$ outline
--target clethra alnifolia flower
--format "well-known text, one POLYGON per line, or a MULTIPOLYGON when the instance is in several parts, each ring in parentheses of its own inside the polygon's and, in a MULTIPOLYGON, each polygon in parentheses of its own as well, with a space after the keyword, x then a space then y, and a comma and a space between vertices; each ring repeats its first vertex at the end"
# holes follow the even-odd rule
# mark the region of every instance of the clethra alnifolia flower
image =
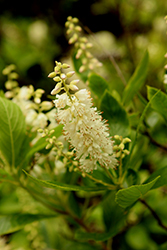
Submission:
POLYGON ((89 49, 93 47, 93 44, 89 42, 87 38, 83 36, 82 35, 82 30, 81 26, 78 25, 79 21, 78 18, 73 18, 70 16, 69 16, 65 25, 67 29, 67 34, 69 37, 69 44, 74 44, 74 45, 76 49, 76 59, 81 59, 82 64, 79 69, 80 74, 81 73, 89 69, 90 70, 92 70, 97 67, 101 67, 102 65, 102 63, 97 60, 99 59, 94 58, 94 56, 90 53, 89 49))
MULTIPOLYGON (((57 118, 58 122, 64 125, 64 135, 66 139, 70 142, 76 155, 76 159, 78 159, 80 163, 80 170, 86 172, 90 172, 97 169, 97 164, 99 164, 103 167, 110 168, 114 168, 117 162, 113 153, 113 142, 110 137, 108 132, 108 128, 105 122, 100 114, 97 110, 97 108, 93 107, 92 100, 90 96, 90 92, 86 89, 82 89, 78 91, 74 94, 70 94, 68 90, 69 90, 68 85, 65 86, 65 82, 62 83, 63 88, 66 92, 62 94, 57 94, 54 102, 56 107, 57 113, 57 118)), ((59 71, 59 75, 61 74, 59 71)))

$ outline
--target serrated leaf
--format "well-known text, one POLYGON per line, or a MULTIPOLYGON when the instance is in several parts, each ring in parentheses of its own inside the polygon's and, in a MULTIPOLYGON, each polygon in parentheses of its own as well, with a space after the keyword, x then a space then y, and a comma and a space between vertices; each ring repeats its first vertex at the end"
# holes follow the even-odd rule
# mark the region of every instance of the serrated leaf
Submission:
POLYGON ((23 170, 24 173, 35 183, 44 187, 56 189, 60 189, 66 191, 77 191, 94 192, 103 190, 107 190, 107 188, 105 187, 90 187, 82 186, 72 185, 64 183, 62 183, 55 181, 50 181, 40 180, 30 175, 25 171, 23 170))
POLYGON ((129 132, 129 122, 127 114, 123 107, 121 105, 110 93, 106 90, 102 98, 100 108, 103 112, 103 117, 108 121, 110 129, 110 134, 113 135, 120 135, 124 137, 128 136, 129 132))
POLYGON ((124 90, 123 95, 123 104, 129 104, 129 102, 133 99, 134 95, 138 92, 143 85, 146 77, 147 71, 148 62, 149 58, 148 52, 146 51, 141 61, 135 71, 124 90))
POLYGON ((32 223, 32 222, 57 216, 55 215, 49 215, 31 214, 15 214, 13 215, 9 215, 1 216, 0 219, 0 235, 4 235, 7 234, 12 233, 21 229, 26 225, 32 223))
POLYGON ((126 208, 132 205, 140 198, 146 194, 153 186, 160 177, 161 176, 157 176, 155 179, 150 182, 146 184, 136 185, 134 185, 125 189, 119 190, 116 195, 116 201, 120 207, 126 208))
POLYGON ((160 177, 155 183, 152 187, 151 189, 155 189, 165 185, 167 185, 167 166, 162 168, 161 168, 152 173, 149 178, 144 182, 147 183, 151 181, 157 177, 157 176, 161 176, 160 177))
POLYGON ((164 117, 165 121, 167 121, 167 95, 161 91, 156 88, 155 88, 148 86, 147 87, 147 91, 148 99, 150 100, 152 97, 153 96, 157 93, 156 97, 152 100, 151 105, 154 110, 155 110, 164 117))
POLYGON ((101 99, 102 96, 105 90, 108 89, 109 91, 109 87, 108 84, 105 79, 101 77, 101 76, 94 73, 93 73, 88 77, 89 87, 94 93, 96 95, 101 99))
POLYGON ((9 165, 14 167, 17 161, 17 157, 19 156, 22 144, 25 137, 26 125, 24 116, 19 107, 14 103, 4 98, 0 97, 0 127, 1 125, 0 134, 0 157, 4 159, 1 160, 8 162, 9 165))

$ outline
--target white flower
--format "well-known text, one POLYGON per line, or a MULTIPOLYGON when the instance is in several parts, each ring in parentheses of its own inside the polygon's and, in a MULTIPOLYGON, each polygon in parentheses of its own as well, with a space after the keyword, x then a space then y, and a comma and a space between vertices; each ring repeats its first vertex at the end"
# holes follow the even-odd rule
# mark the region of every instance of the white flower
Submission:
POLYGON ((109 168, 113 168, 116 164, 116 160, 113 154, 113 142, 109 136, 108 129, 105 123, 102 119, 102 117, 92 105, 90 94, 86 89, 84 89, 77 92, 71 96, 72 102, 66 93, 61 95, 57 95, 57 100, 55 100, 55 105, 57 109, 57 118, 64 126, 64 134, 66 138, 72 145, 76 154, 76 158, 80 160, 81 167, 80 167, 83 171, 88 172, 92 171, 97 168, 97 162, 103 167, 109 168))

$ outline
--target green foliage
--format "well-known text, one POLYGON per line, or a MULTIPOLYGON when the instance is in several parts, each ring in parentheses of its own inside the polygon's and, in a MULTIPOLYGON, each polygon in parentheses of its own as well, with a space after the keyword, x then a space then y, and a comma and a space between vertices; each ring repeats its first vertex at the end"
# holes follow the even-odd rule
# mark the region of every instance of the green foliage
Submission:
POLYGON ((24 171, 25 174, 32 180, 37 184, 41 185, 45 187, 57 189, 61 189, 67 191, 77 191, 94 192, 103 190, 107 189, 106 188, 102 186, 103 187, 88 187, 72 185, 63 183, 48 181, 40 180, 28 174, 24 171))
POLYGON ((6 161, 7 162, 9 166, 16 167, 17 158, 19 157, 23 144, 25 137, 26 128, 25 123, 25 119, 19 107, 15 104, 8 100, 4 98, 0 97, 0 104, 1 108, 0 113, 0 122, 1 126, 0 137, 0 156, 2 160, 6 165, 6 161))
POLYGON ((156 97, 152 100, 151 104, 154 110, 158 111, 158 113, 160 113, 164 118, 166 122, 167 120, 167 95, 161 91, 158 90, 158 89, 151 87, 148 86, 148 99, 150 100, 155 93, 157 93, 156 97))
POLYGON ((134 96, 141 88, 144 84, 145 78, 146 78, 148 63, 148 52, 146 51, 140 63, 136 69, 134 73, 130 79, 127 85, 124 90, 123 95, 123 104, 127 106, 131 100, 132 100, 134 96))
POLYGON ((103 117, 108 121, 110 129, 110 134, 113 135, 120 135, 124 137, 128 136, 129 134, 129 122, 127 114, 122 105, 106 90, 103 95, 102 98, 100 108, 104 113, 103 112, 103 117))
POLYGON ((117 194, 116 195, 116 201, 121 207, 126 208, 134 204, 138 199, 143 197, 153 186, 156 182, 160 176, 157 176, 155 179, 150 182, 146 184, 136 185, 132 185, 132 186, 122 190, 119 190, 117 194))
POLYGON ((35 221, 39 221, 40 220, 49 218, 54 216, 49 215, 31 214, 16 214, 12 215, 0 216, 0 235, 8 234, 19 230, 23 228, 26 225, 31 223, 35 221))

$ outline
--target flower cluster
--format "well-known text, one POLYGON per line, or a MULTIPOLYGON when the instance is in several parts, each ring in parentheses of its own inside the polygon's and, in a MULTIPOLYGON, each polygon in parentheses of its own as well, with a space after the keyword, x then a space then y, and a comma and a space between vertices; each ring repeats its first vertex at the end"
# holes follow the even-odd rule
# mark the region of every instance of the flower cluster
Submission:
POLYGON ((70 66, 67 64, 61 64, 61 63, 56 61, 56 66, 54 67, 54 71, 49 74, 48 77, 53 78, 53 79, 56 83, 55 87, 51 92, 52 95, 54 95, 58 93, 62 90, 65 90, 67 92, 70 90, 74 91, 78 90, 78 87, 75 85, 80 81, 78 80, 72 80, 68 86, 66 83, 67 79, 71 77, 75 74, 75 71, 71 71, 66 74, 64 73, 62 73, 62 69, 68 69, 70 66))
POLYGON ((78 24, 79 21, 78 18, 73 18, 70 16, 69 16, 65 25, 67 29, 67 35, 71 36, 70 37, 69 40, 69 44, 74 44, 77 50, 76 55, 76 59, 77 59, 81 58, 82 64, 79 69, 80 74, 82 72, 83 72, 88 69, 92 70, 96 67, 98 67, 102 66, 102 63, 98 61, 98 59, 93 56, 92 53, 90 53, 89 49, 92 48, 93 44, 89 42, 87 38, 83 36, 81 36, 82 28, 78 24))
POLYGON ((116 135, 114 135, 114 139, 118 141, 116 142, 120 142, 116 145, 114 145, 113 149, 115 153, 116 158, 121 158, 122 160, 125 156, 130 154, 130 151, 126 149, 125 148, 125 144, 130 143, 131 141, 131 139, 127 137, 126 138, 122 138, 122 136, 116 135))
POLYGON ((66 150, 62 141, 58 141, 55 135, 54 134, 55 130, 54 129, 50 130, 46 129, 38 129, 38 133, 42 133, 41 136, 46 138, 46 140, 47 144, 45 148, 48 149, 50 149, 50 153, 46 156, 48 157, 53 161, 51 162, 55 162, 55 172, 59 172, 57 171, 59 167, 59 171, 61 165, 61 170, 65 171, 65 167, 69 167, 69 171, 72 171, 74 167, 78 167, 78 163, 75 159, 74 161, 74 152, 66 150))
POLYGON ((17 81, 18 77, 18 75, 15 71, 16 68, 15 65, 9 65, 3 70, 3 74, 7 76, 7 81, 5 82, 5 86, 7 90, 5 93, 5 96, 10 99, 14 102, 20 107, 22 111, 25 116, 26 124, 32 127, 32 130, 35 131, 39 128, 44 128, 48 126, 48 120, 50 123, 50 128, 56 127, 56 123, 54 117, 53 111, 51 110, 53 106, 53 105, 52 101, 41 101, 41 98, 45 91, 42 89, 36 89, 35 91, 33 85, 20 87, 17 81))
MULTIPOLYGON (((56 95, 55 105, 57 109, 57 118, 58 122, 64 125, 64 135, 66 139, 70 142, 76 155, 76 159, 79 159, 81 171, 90 172, 97 168, 97 164, 99 164, 103 167, 107 168, 113 168, 117 163, 117 162, 113 153, 113 142, 110 137, 108 132, 108 128, 105 122, 99 112, 93 106, 89 91, 85 89, 80 90, 75 93, 71 95, 68 91, 68 86, 70 85, 65 85, 63 78, 60 82, 63 82, 63 89, 67 91, 65 93, 56 95)), ((50 92, 53 94, 59 90, 56 84, 55 91, 50 92)), ((59 72, 60 76, 62 74, 59 72)))

